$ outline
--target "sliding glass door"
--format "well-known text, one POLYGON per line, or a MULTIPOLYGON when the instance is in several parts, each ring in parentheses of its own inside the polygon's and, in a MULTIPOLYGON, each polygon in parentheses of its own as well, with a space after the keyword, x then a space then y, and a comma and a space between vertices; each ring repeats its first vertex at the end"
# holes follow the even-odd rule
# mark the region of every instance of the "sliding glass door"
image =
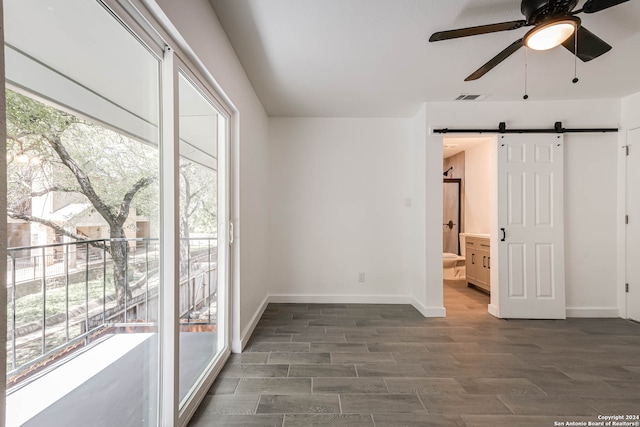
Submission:
POLYGON ((180 406, 183 407, 204 379, 212 363, 224 348, 226 325, 224 301, 227 280, 224 265, 226 257, 225 239, 218 239, 225 234, 226 227, 223 221, 219 230, 218 223, 225 210, 219 207, 226 199, 224 156, 227 133, 227 119, 206 93, 185 70, 181 70, 179 77, 179 142, 180 241, 179 245, 180 265, 179 298, 179 388, 180 406))
POLYGON ((8 244, 7 269, 7 425, 155 426, 172 418, 182 425, 209 387, 228 350, 228 177, 229 114, 207 82, 180 52, 172 49, 171 68, 165 58, 166 38, 126 0, 4 0, 7 126, 8 244), (167 222, 166 207, 177 206, 178 218, 167 222), (163 331, 176 330, 176 342, 168 345, 163 331), (178 381, 175 391, 164 387, 168 376, 178 381), (167 77, 177 83, 176 91, 164 90, 167 77), (171 134, 164 120, 172 120, 179 128, 171 134), (179 192, 164 192, 167 178, 179 192), (175 309, 165 302, 176 296, 175 309), (170 264, 180 271, 172 276, 170 264))

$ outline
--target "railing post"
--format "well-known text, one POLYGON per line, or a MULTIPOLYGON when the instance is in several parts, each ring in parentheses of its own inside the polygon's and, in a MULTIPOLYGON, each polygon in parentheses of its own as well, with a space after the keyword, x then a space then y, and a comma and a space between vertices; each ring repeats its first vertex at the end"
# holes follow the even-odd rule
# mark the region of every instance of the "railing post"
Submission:
POLYGON ((107 276, 106 269, 106 249, 107 241, 108 240, 104 239, 103 246, 103 300, 103 308, 102 323, 106 325, 106 292, 107 276))
POLYGON ((15 253, 11 253, 12 265, 12 327, 12 370, 16 369, 16 357, 17 353, 16 346, 16 325, 17 321, 16 312, 16 266, 15 253))
POLYGON ((208 289, 207 296, 208 318, 208 324, 212 323, 211 322, 211 268, 212 264, 211 259, 211 243, 212 239, 208 237, 208 251, 207 266, 208 264, 207 271, 207 277, 208 289))
POLYGON ((145 258, 146 262, 145 281, 145 322, 149 322, 149 243, 148 239, 145 239, 145 258))
POLYGON ((43 308, 42 319, 42 354, 44 355, 46 352, 46 272, 44 259, 45 259, 46 248, 44 246, 42 249, 42 304, 43 308))
POLYGON ((187 308, 186 306, 187 312, 187 324, 191 324, 191 253, 190 240, 191 239, 187 238, 187 282, 186 280, 187 288, 187 294, 186 298, 187 308))
MULTIPOLYGON (((125 267, 124 290, 124 323, 126 324, 128 320, 128 262, 129 264, 128 255, 128 251, 125 251, 125 267)), ((128 245, 127 241, 124 243, 128 245)))
POLYGON ((67 245, 69 245, 68 242, 65 246, 65 265, 65 291, 65 321, 66 341, 69 342, 69 265, 68 267, 69 259, 69 253, 67 245))
MULTIPOLYGON (((88 333, 90 329, 89 324, 89 287, 88 283, 89 279, 89 243, 86 243, 86 251, 87 257, 86 255, 85 270, 85 326, 85 333, 88 333)), ((89 340, 88 334, 85 338, 85 343, 88 344, 89 340)))

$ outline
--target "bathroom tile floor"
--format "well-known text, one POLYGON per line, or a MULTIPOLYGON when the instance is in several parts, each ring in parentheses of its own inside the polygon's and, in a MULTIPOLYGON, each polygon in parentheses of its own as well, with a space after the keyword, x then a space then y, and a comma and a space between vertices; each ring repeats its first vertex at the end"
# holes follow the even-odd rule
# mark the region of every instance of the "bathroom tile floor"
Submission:
POLYGON ((640 325, 623 319, 499 320, 487 313, 488 295, 462 285, 445 285, 446 318, 423 318, 413 307, 404 305, 310 304, 269 304, 244 353, 232 355, 190 423, 192 427, 217 426, 391 426, 546 427, 574 421, 598 421, 598 415, 640 415, 640 325))

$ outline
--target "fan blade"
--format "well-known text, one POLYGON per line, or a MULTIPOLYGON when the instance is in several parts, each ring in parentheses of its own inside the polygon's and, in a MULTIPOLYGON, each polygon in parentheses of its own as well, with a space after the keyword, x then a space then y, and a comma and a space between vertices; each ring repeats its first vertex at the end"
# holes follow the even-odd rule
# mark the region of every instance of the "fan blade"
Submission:
POLYGON ((519 39, 513 43, 477 70, 466 78, 465 81, 477 80, 507 58, 514 53, 523 46, 523 39, 519 39))
MULTIPOLYGON (((577 45, 578 51, 577 55, 583 62, 587 62, 602 55, 612 49, 612 47, 601 39, 582 26, 579 26, 577 33, 577 45)), ((573 54, 575 54, 575 34, 563 43, 563 46, 573 54)))
POLYGON ((438 32, 432 34, 428 41, 432 42, 446 40, 457 38, 477 35, 518 29, 528 24, 525 20, 520 20, 516 21, 513 21, 493 24, 471 27, 438 32))
POLYGON ((585 4, 583 8, 584 13, 594 13, 617 5, 628 1, 630 0, 588 0, 585 4))

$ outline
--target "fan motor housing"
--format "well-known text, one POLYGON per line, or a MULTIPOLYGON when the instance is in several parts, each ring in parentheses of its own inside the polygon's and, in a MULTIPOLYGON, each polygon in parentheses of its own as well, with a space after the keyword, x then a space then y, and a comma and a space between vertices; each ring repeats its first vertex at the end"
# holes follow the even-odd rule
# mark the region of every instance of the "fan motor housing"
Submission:
POLYGON ((569 14, 576 6, 579 0, 522 0, 521 5, 521 11, 527 20, 528 23, 534 25, 550 16, 569 14))

